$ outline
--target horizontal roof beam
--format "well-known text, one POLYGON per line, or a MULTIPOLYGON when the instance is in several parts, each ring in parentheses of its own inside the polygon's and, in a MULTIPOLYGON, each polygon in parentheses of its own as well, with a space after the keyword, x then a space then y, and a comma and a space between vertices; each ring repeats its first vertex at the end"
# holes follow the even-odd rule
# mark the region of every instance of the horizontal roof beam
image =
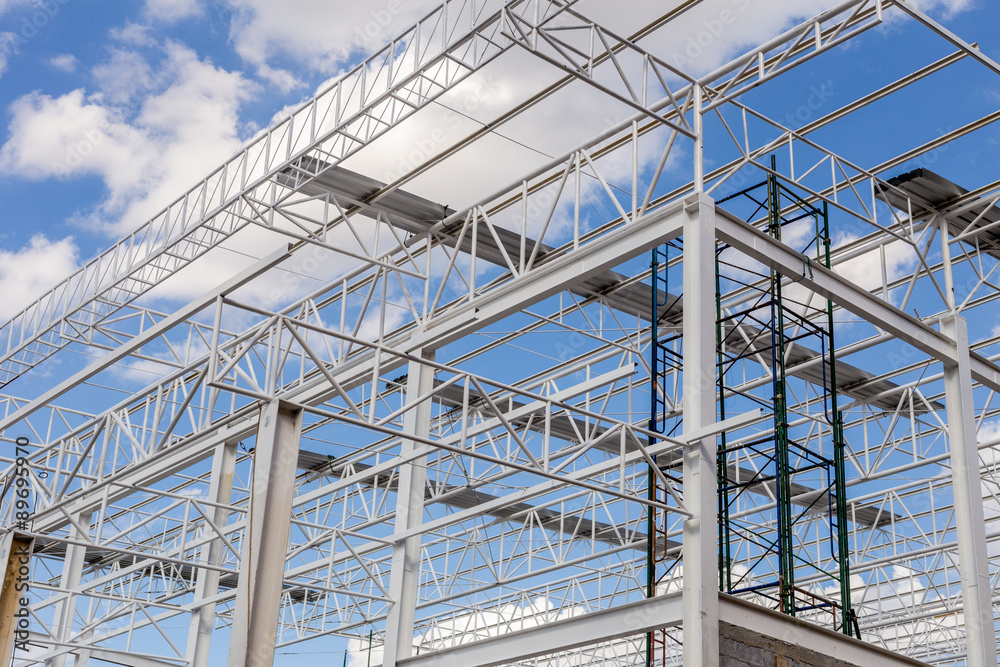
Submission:
POLYGON ((495 665, 512 664, 527 659, 641 634, 661 628, 678 626, 682 619, 682 599, 680 591, 549 623, 541 623, 537 626, 450 648, 434 651, 397 661, 399 667, 490 667, 495 665))
MULTIPOLYGON (((956 341, 856 285, 833 271, 815 263, 807 263, 806 256, 792 249, 752 226, 721 209, 717 209, 717 236, 755 260, 779 272, 893 335, 931 357, 949 365, 958 365, 958 353, 956 341), (809 270, 803 274, 803 267, 809 265, 809 270)), ((994 390, 1000 391, 1000 367, 974 352, 969 358, 973 379, 994 390)))

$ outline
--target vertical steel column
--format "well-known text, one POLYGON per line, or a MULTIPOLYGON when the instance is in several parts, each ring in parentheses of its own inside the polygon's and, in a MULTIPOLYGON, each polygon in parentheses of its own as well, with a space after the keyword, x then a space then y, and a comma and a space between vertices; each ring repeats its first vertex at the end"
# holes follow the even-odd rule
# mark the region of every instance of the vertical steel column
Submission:
MULTIPOLYGON (((718 480, 716 441, 714 436, 688 444, 683 461, 684 504, 693 515, 683 522, 683 633, 685 667, 716 667, 719 663, 718 618, 718 578, 715 566, 718 558, 717 496, 718 480)), ((714 333, 716 322, 715 293, 715 213, 712 201, 703 195, 696 211, 691 211, 684 225, 683 285, 684 295, 683 328, 683 424, 685 434, 715 423, 716 402, 715 391, 716 373, 714 333)))
MULTIPOLYGON (((192 667, 207 667, 211 640, 215 619, 216 603, 205 603, 193 612, 189 629, 187 648, 187 659, 192 667)), ((209 498, 211 502, 225 505, 230 503, 235 466, 237 442, 227 442, 219 445, 214 456, 210 485, 209 498)), ((199 601, 215 596, 218 592, 219 571, 211 569, 200 569, 198 572, 194 598, 199 601)), ((224 545, 222 539, 215 539, 201 548, 200 564, 220 565, 223 559, 224 545)), ((229 519, 229 511, 223 508, 209 508, 213 523, 223 531, 229 519)), ((212 529, 206 525, 206 530, 212 529)))
MULTIPOLYGON (((72 590, 80 585, 87 547, 76 544, 67 544, 64 558, 60 586, 64 590, 72 590)), ((70 642, 76 605, 76 596, 70 592, 63 600, 57 603, 54 614, 55 622, 53 632, 59 642, 65 644, 70 642)), ((46 661, 47 667, 65 667, 67 654, 62 653, 46 661)), ((90 528, 92 519, 92 513, 82 513, 76 516, 79 526, 90 528)), ((74 667, 88 663, 89 653, 82 650, 74 659, 74 667)), ((73 539, 84 543, 90 536, 80 534, 79 529, 73 527, 73 539)))
POLYGON ((229 667, 271 667, 273 662, 283 576, 290 530, 290 521, 303 412, 277 400, 262 406, 257 435, 249 512, 244 535, 228 662, 229 667))
POLYGON ((705 175, 704 154, 704 134, 703 107, 704 91, 700 84, 694 84, 693 92, 693 127, 695 135, 693 150, 694 170, 693 184, 695 192, 700 195, 704 193, 704 179, 705 175))
POLYGON ((948 427, 960 572, 969 667, 993 667, 997 662, 985 529, 983 498, 969 356, 969 343, 966 321, 957 314, 955 287, 947 222, 943 218, 939 221, 946 299, 952 314, 941 321, 941 331, 956 341, 958 363, 954 365, 944 364, 945 396, 948 427))
MULTIPOLYGON (((412 653, 416 600, 418 591, 421 539, 418 533, 395 545, 393 549, 389 590, 393 603, 388 612, 382 666, 395 667, 397 661, 409 657, 412 653)), ((422 521, 426 486, 426 457, 422 457, 400 467, 394 528, 398 531, 409 530, 420 525, 422 521)), ((408 403, 433 389, 433 370, 425 365, 412 360, 408 366, 406 397, 408 403)), ((425 401, 404 414, 404 433, 427 438, 430 432, 431 402, 425 401)), ((407 458, 418 445, 414 441, 403 439, 400 455, 407 458)), ((433 352, 425 350, 417 353, 422 359, 433 360, 433 352)))
POLYGON ((969 343, 965 319, 953 313, 941 321, 941 331, 957 341, 958 363, 954 365, 945 364, 944 371, 946 408, 947 412, 957 538, 967 646, 967 663, 969 667, 995 667, 997 663, 986 541, 982 485, 980 472, 969 356, 969 343))

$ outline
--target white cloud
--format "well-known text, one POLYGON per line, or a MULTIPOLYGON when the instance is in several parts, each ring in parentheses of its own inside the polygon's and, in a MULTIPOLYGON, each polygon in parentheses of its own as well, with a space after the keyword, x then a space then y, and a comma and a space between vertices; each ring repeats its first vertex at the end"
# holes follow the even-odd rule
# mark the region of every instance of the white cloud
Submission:
MULTIPOLYGON (((136 179, 134 164, 128 164, 140 153, 147 142, 142 132, 121 122, 113 109, 87 102, 83 91, 79 89, 56 98, 36 92, 19 98, 11 106, 10 140, 0 149, 0 168, 2 172, 32 179, 97 174, 103 176, 110 191, 117 196, 123 196, 136 179)), ((155 156, 151 153, 143 157, 146 162, 155 156)))
POLYGON ((32 0, 0 0, 0 17, 1 17, 13 8, 19 5, 27 4, 32 0))
POLYGON ((64 72, 71 73, 75 71, 78 64, 78 60, 73 54, 59 54, 49 59, 48 64, 56 69, 64 72))
POLYGON ((71 236, 54 242, 39 234, 32 237, 28 245, 17 251, 0 250, 0 293, 4 294, 4 299, 0 300, 0 321, 5 321, 19 312, 41 294, 77 269, 77 248, 71 236))
POLYGON ((986 421, 981 424, 978 430, 977 439, 978 443, 985 443, 992 442, 996 440, 1000 440, 1000 419, 992 419, 986 421))
POLYGON ((144 13, 152 19, 162 21, 166 23, 172 23, 199 15, 203 11, 199 0, 146 0, 144 7, 144 13))
POLYGON ((92 74, 101 93, 92 97, 96 100, 118 104, 128 103, 133 97, 145 95, 153 88, 155 81, 151 67, 145 58, 135 51, 113 49, 109 60, 93 68, 92 74))
POLYGON ((301 105, 301 102, 287 105, 273 115, 270 121, 270 125, 274 125, 284 120, 293 114, 301 105))
POLYGON ((946 19, 951 17, 958 13, 972 8, 975 4, 975 0, 911 0, 912 4, 923 11, 932 12, 939 10, 943 13, 946 19))
MULTIPOLYGON (((469 642, 498 636, 531 628, 584 614, 586 610, 581 606, 572 606, 561 608, 545 597, 539 597, 526 604, 513 603, 438 620, 421 635, 414 638, 414 650, 441 650, 469 642)), ((379 644, 370 645, 366 638, 348 640, 348 667, 360 667, 364 665, 377 665, 382 663, 383 647, 379 644)), ((560 663, 568 666, 590 662, 581 656, 579 663, 571 658, 560 663)), ((607 655, 611 659, 617 656, 607 655)))
POLYGON ((440 0, 391 0, 372 3, 335 3, 324 0, 288 0, 279 4, 269 0, 231 0, 234 13, 230 34, 240 56, 257 67, 267 65, 274 56, 283 55, 325 73, 332 73, 357 48, 371 51, 384 45, 393 37, 414 23, 431 8, 440 4, 440 0))
POLYGON ((10 55, 14 54, 18 38, 17 34, 10 32, 2 32, 0 35, 0 77, 6 70, 10 55))
MULTIPOLYGON (((974 7, 976 0, 910 0, 910 5, 928 14, 933 18, 947 22, 960 13, 974 7)), ((907 14, 893 7, 891 11, 887 11, 883 17, 883 24, 876 29, 886 40, 903 29, 914 20, 907 14)))
POLYGON ((265 64, 261 64, 258 68, 257 72, 259 76, 275 86, 285 94, 295 89, 305 85, 303 81, 287 70, 278 68, 273 68, 265 64))
MULTIPOLYGON (((880 250, 878 248, 835 265, 833 270, 867 290, 874 290, 882 285, 882 260, 880 250)), ((911 274, 918 260, 918 255, 911 244, 896 239, 884 246, 886 278, 890 283, 906 275, 911 274)), ((844 235, 834 241, 834 245, 838 246, 855 241, 855 237, 844 235)))
MULTIPOLYGON (((111 71, 131 71, 132 84, 120 89, 109 88, 89 97, 80 89, 55 98, 36 92, 18 99, 10 108, 12 118, 10 138, 0 151, 0 172, 35 179, 99 175, 107 185, 107 195, 98 207, 80 220, 119 235, 140 225, 241 146, 239 108, 256 89, 240 74, 218 68, 183 45, 168 42, 164 61, 153 85, 155 91, 144 98, 135 111, 115 105, 143 86, 145 74, 140 61, 131 58, 112 66, 111 71)), ((94 75, 104 81, 100 71, 94 75)))
POLYGON ((149 46, 155 43, 149 36, 149 27, 147 26, 130 22, 126 22, 124 26, 120 28, 115 28, 110 31, 110 36, 116 40, 132 46, 149 46))

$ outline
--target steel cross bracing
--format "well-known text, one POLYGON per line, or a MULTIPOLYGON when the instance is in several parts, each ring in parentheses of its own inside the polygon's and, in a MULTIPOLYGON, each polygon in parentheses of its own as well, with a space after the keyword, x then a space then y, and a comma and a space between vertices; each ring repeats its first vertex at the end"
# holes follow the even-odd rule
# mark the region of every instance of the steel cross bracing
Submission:
MULTIPOLYGON (((692 519, 708 511, 691 442, 714 443, 716 433, 766 430, 765 418, 750 412, 667 439, 649 431, 650 272, 641 259, 654 245, 708 233, 729 244, 735 265, 768 267, 790 278, 785 292, 807 304, 830 299, 847 334, 837 334, 845 423, 851 594, 864 640, 931 663, 988 664, 1000 537, 995 430, 998 336, 978 329, 966 349, 956 332, 989 312, 997 297, 995 227, 1000 181, 965 190, 929 174, 893 180, 907 162, 983 130, 997 114, 974 119, 876 165, 829 150, 817 136, 958 64, 972 61, 993 77, 993 62, 903 2, 842 2, 707 74, 685 71, 656 38, 707 3, 692 1, 629 27, 596 0, 496 2, 451 1, 247 147, 161 215, 13 319, 3 328, 4 439, 30 441, 27 473, 33 493, 32 639, 38 646, 24 664, 90 659, 132 664, 217 664, 233 640, 253 664, 282 664, 285 651, 310 650, 341 659, 403 664, 456 646, 511 634, 517 659, 552 664, 643 664, 645 632, 660 622, 677 642, 669 659, 714 665, 712 642, 683 641, 681 600, 715 591, 685 556, 714 550, 692 519), (754 107, 773 80, 794 81, 804 62, 820 68, 836 47, 877 27, 900 7, 932 37, 958 49, 795 129, 754 107), (588 139, 584 133, 507 184, 498 182, 449 207, 425 193, 428 183, 547 105, 578 96, 612 100, 629 114, 588 139), (454 100, 479 74, 500 76, 527 57, 554 76, 391 180, 363 162, 383 143, 454 100), (851 231, 831 252, 832 272, 714 206, 710 200, 768 173, 831 209, 831 226, 851 231), (152 290, 169 276, 252 233, 280 252, 171 316, 158 311, 152 290), (656 507, 664 557, 677 563, 661 582, 658 621, 637 606, 645 595, 646 516, 656 507), (296 452, 296 467, 280 476, 291 503, 261 495, 260 463, 269 447, 296 452), (336 267, 311 286, 260 301, 239 291, 320 265, 336 267), (619 610, 635 634, 602 631, 588 647, 575 631, 590 612, 619 610), (301 437, 283 440, 260 421, 261 410, 301 415, 301 437), (663 472, 663 499, 646 499, 646 471, 655 456, 684 463, 663 472), (261 542, 246 526, 287 515, 288 544, 261 542), (249 617, 265 631, 240 635, 231 626, 263 603, 278 609, 275 619, 249 617), (22 380, 55 371, 51 391, 18 399, 22 380), (895 272, 889 258, 903 248, 915 258, 912 272, 895 272), (250 591, 238 583, 252 566, 265 584, 250 591), (976 498, 985 498, 985 529, 975 525, 976 498), (862 260, 877 268, 863 277, 853 268, 862 260)), ((791 426, 808 432, 823 351, 799 346, 784 361, 806 389, 790 401, 791 426)), ((664 377, 662 404, 676 418, 706 408, 693 399, 691 362, 664 377)), ((772 511, 774 488, 750 484, 733 513, 749 521, 772 511)), ((767 384, 770 362, 761 350, 732 390, 751 392, 767 384)), ((705 310, 674 299, 665 327, 693 327, 705 310)), ((821 487, 802 484, 790 489, 795 507, 809 508, 821 487)), ((752 282, 723 296, 733 309, 754 302, 752 282)), ((12 445, 2 456, 8 481, 18 472, 12 445)), ((750 457, 733 463, 732 475, 754 475, 750 457)), ((4 493, 0 514, 12 526, 12 494, 4 493)), ((697 275, 679 254, 670 269, 697 275)))

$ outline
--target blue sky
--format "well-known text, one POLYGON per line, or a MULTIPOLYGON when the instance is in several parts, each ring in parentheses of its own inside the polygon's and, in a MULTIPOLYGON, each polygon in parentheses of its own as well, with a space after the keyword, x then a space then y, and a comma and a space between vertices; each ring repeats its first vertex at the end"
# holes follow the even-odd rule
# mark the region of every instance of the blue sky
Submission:
MULTIPOLYGON (((0 0, 0 253, 0 321, 11 316, 32 297, 139 225, 236 151, 278 114, 298 103, 437 4, 436 0, 286 0, 148 0, 125 3, 111 0, 0 0)), ((746 102, 782 121, 806 122, 955 50, 911 21, 891 21, 888 25, 746 97, 746 102), (809 101, 819 91, 826 96, 815 110, 809 101)), ((1000 106, 1000 87, 977 65, 967 61, 920 86, 839 125, 836 133, 818 132, 816 139, 865 166, 872 166, 938 134, 994 111, 1000 106)), ((747 45, 772 37, 792 19, 833 4, 832 0, 714 0, 714 4, 746 5, 738 28, 727 32, 712 59, 697 63, 706 72, 747 45)), ((970 188, 996 180, 997 128, 989 127, 968 140, 882 175, 887 176, 925 165, 970 188)), ((922 4, 962 37, 982 43, 987 54, 1000 60, 1000 9, 994 0, 925 0, 922 4)), ((512 123, 503 131, 524 145, 555 153, 566 127, 512 123)), ((663 0, 629 0, 601 5, 624 15, 642 5, 664 11, 663 0)), ((583 113, 559 118, 586 137, 583 113)), ((391 149, 385 165, 371 168, 378 179, 399 164, 391 149)), ((506 182, 495 163, 479 180, 506 182)), ((891 268, 905 273, 914 263, 902 258, 891 268)), ((864 230, 839 228, 834 233, 860 235, 864 230)), ((516 378, 523 370, 513 363, 505 370, 516 378)), ((691 30, 700 31, 702 18, 694 16, 691 30)), ((553 336, 554 355, 565 341, 553 336)), ((507 164, 505 174, 528 170, 507 164)), ((602 3, 584 0, 583 9, 602 3)), ((458 196, 442 200, 457 205, 458 196)))
POLYGON ((150 0, 143 2, 80 0, 0 0, 0 106, 2 113, 0 184, 0 273, 8 299, 0 314, 6 320, 24 300, 23 294, 49 285, 144 221, 233 153, 286 106, 299 103, 371 48, 404 28, 434 3, 328 3, 301 1, 276 4, 259 0, 150 0))
MULTIPOLYGON (((5 293, 0 318, 10 317, 33 296, 142 223, 229 156, 284 109, 308 98, 318 87, 403 30, 437 3, 430 0, 377 0, 367 3, 309 0, 149 0, 130 2, 87 0, 0 0, 0 265, 0 288, 5 293)), ((833 82, 832 104, 839 106, 891 76, 905 48, 919 62, 951 52, 951 47, 910 22, 899 22, 862 38, 863 52, 853 48, 836 55, 850 74, 833 82), (908 31, 923 31, 921 39, 906 41, 908 31)), ((906 113, 892 119, 898 138, 877 130, 879 141, 871 141, 872 124, 862 125, 856 135, 823 138, 867 166, 923 139, 918 134, 944 126, 933 115, 948 119, 954 96, 924 96, 912 102, 933 120, 908 135, 906 113)), ((771 35, 790 20, 834 3, 821 0, 730 0, 748 6, 730 43, 715 45, 721 56, 737 54, 744 42, 771 35)), ((922 4, 966 39, 982 41, 987 52, 1000 58, 1000 50, 990 43, 1000 22, 1000 8, 984 0, 925 0, 922 4)), ((984 73, 964 64, 948 77, 969 75, 956 125, 997 107, 1000 90, 976 85, 984 73)), ((979 141, 967 151, 939 152, 941 163, 953 162, 953 181, 983 173, 983 162, 993 158, 991 142, 979 141)), ((829 68, 805 66, 784 85, 789 93, 773 110, 778 119, 797 107, 798 86, 824 86, 829 68)), ((774 98, 747 98, 765 109, 775 104, 774 98)))

